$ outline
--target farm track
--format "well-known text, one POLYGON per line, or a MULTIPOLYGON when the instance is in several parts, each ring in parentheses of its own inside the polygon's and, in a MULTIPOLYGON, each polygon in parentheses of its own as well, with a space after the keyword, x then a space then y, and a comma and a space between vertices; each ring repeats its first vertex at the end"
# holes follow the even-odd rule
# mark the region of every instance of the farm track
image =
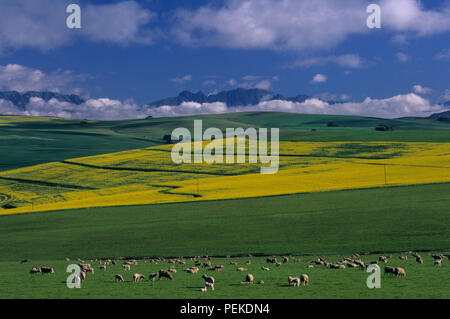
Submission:
POLYGON ((237 176, 243 174, 227 174, 210 172, 183 170, 158 169, 146 169, 142 168, 124 167, 119 167, 101 166, 76 162, 68 161, 66 160, 59 163, 80 166, 89 168, 109 170, 122 171, 126 171, 149 172, 159 172, 178 173, 197 174, 202 175, 225 176, 237 176))

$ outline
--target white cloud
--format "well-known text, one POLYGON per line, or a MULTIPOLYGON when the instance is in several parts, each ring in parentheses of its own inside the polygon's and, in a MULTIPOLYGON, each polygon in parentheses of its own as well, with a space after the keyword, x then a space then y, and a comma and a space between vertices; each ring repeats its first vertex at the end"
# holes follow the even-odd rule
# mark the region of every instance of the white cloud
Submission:
POLYGON ((400 52, 399 51, 396 55, 397 60, 400 62, 404 63, 410 60, 410 56, 404 53, 400 52))
POLYGON ((367 32, 366 21, 365 1, 361 0, 336 1, 330 0, 286 0, 282 1, 274 0, 257 1, 253 0, 226 0, 224 5, 220 7, 210 5, 201 7, 195 10, 178 10, 173 31, 176 37, 184 43, 198 45, 208 45, 235 48, 267 48, 276 50, 289 49, 299 50, 310 49, 323 49, 330 48, 340 43, 350 34, 359 34, 367 32))
POLYGON ((437 105, 433 105, 427 100, 411 92, 410 94, 400 95, 384 99, 377 99, 367 98, 361 102, 350 102, 334 104, 330 104, 321 100, 314 98, 309 99, 301 103, 295 102, 277 100, 260 102, 259 105, 238 107, 227 107, 222 103, 205 103, 201 104, 192 102, 184 103, 178 106, 162 106, 151 111, 153 116, 170 116, 194 114, 203 114, 207 113, 211 114, 235 112, 262 111, 290 112, 295 113, 322 114, 345 115, 355 115, 386 118, 410 117, 421 117, 444 111, 444 107, 437 105))
POLYGON ((414 92, 420 94, 429 94, 432 90, 431 88, 427 88, 420 85, 414 85, 413 88, 414 92))
POLYGON ((0 114, 8 115, 39 116, 46 116, 79 119, 115 120, 124 119, 142 118, 146 116, 145 110, 144 110, 132 101, 127 101, 123 102, 106 98, 94 99, 90 99, 81 105, 77 105, 66 102, 62 102, 56 99, 51 99, 47 101, 37 97, 32 97, 24 110, 18 108, 8 101, 0 100, 0 114))
POLYGON ((419 0, 382 0, 380 4, 382 11, 382 24, 392 30, 400 32, 411 32, 419 36, 431 35, 450 31, 450 7, 448 3, 443 7, 437 10, 425 10, 419 0))
POLYGON ((342 67, 355 68, 361 68, 364 63, 363 59, 357 54, 346 54, 344 55, 336 56, 318 57, 314 57, 303 59, 298 59, 293 65, 296 66, 306 68, 318 65, 322 65, 330 63, 336 64, 342 67))
MULTIPOLYGON (((207 5, 194 10, 178 10, 173 31, 176 37, 183 43, 194 45, 205 45, 235 48, 266 48, 274 50, 312 50, 332 48, 346 40, 350 35, 369 33, 366 23, 367 16, 366 9, 369 1, 363 0, 348 0, 344 1, 326 0, 266 0, 262 1, 254 0, 226 0, 222 6, 212 5, 207 5)), ((426 10, 418 0, 382 0, 380 4, 382 9, 382 27, 395 33, 393 37, 405 41, 408 36, 426 36, 450 31, 450 5, 446 4, 441 8, 433 10, 426 10)))
MULTIPOLYGON (((9 64, 4 66, 0 65, 0 90, 6 91, 10 90, 22 92, 25 91, 47 91, 60 92, 61 90, 70 91, 69 87, 76 83, 84 80, 88 76, 84 75, 77 75, 67 70, 66 71, 58 70, 48 74, 43 71, 16 64, 9 64)), ((78 92, 81 88, 76 88, 78 92)), ((82 92, 85 89, 81 89, 82 92)))
POLYGON ((450 89, 447 89, 444 93, 442 97, 441 98, 444 102, 449 101, 450 101, 450 89))
POLYGON ((321 74, 316 74, 311 81, 313 83, 323 83, 327 81, 327 77, 325 75, 321 74))
POLYGON ((192 80, 192 75, 186 75, 182 77, 177 77, 170 79, 170 81, 178 84, 182 84, 184 83, 192 80))
POLYGON ((83 1, 78 1, 81 7, 82 19, 82 29, 70 29, 66 28, 66 6, 72 1, 36 0, 1 0, 0 5, 0 50, 28 48, 38 48, 42 50, 49 50, 70 43, 77 37, 83 37, 93 41, 114 43, 124 45, 132 43, 150 43, 154 35, 144 28, 153 19, 154 14, 134 1, 125 1, 112 4, 102 5, 87 4, 83 1))

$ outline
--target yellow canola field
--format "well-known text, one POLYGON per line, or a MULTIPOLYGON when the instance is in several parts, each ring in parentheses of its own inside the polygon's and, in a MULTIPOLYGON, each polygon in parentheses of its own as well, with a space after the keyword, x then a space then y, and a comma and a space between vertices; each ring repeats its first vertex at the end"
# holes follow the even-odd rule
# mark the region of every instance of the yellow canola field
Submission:
POLYGON ((274 175, 259 175, 260 164, 174 164, 171 160, 170 145, 68 160, 71 163, 49 163, 0 173, 0 214, 7 214, 92 207, 148 204, 241 198, 325 191, 405 185, 450 182, 450 143, 339 142, 280 142, 280 170, 274 175))

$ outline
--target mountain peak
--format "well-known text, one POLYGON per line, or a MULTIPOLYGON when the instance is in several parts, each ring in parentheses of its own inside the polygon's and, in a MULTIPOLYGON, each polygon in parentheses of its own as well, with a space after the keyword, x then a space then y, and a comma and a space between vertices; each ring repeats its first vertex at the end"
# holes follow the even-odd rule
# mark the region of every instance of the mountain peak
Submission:
POLYGON ((62 102, 66 102, 74 104, 79 105, 86 101, 77 95, 73 94, 62 94, 53 92, 45 91, 30 91, 26 92, 8 91, 0 91, 0 99, 9 101, 21 109, 25 109, 27 105, 32 97, 37 97, 42 99, 48 101, 54 98, 62 102))

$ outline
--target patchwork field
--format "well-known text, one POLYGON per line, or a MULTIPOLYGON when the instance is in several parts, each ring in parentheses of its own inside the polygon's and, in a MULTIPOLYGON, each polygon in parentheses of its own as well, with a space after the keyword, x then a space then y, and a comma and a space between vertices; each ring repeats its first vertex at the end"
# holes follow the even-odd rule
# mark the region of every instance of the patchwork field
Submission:
POLYGON ((103 122, 39 118, 0 117, 0 270, 0 298, 449 298, 450 262, 444 258, 441 267, 434 266, 431 254, 449 254, 450 200, 450 131, 447 123, 423 119, 404 119, 388 120, 371 118, 270 113, 238 113, 234 114, 194 117, 204 121, 204 127, 280 127, 280 149, 279 172, 273 175, 260 175, 261 164, 174 164, 171 159, 171 145, 164 145, 163 137, 177 127, 192 128, 192 117, 103 122), (319 255, 332 262, 359 252, 366 263, 377 259, 381 255, 393 255, 387 265, 406 268, 407 278, 382 277, 382 289, 369 290, 365 284, 368 273, 357 269, 331 269, 321 266, 306 268, 319 255), (187 265, 178 265, 174 280, 131 282, 132 273, 137 272, 147 275, 172 264, 145 262, 143 258, 166 256, 195 256, 212 255, 212 263, 225 265, 222 272, 212 272, 205 269, 194 275, 182 271, 193 263, 186 257, 187 265), (67 265, 79 259, 90 260, 119 257, 139 258, 139 265, 124 273, 120 262, 101 272, 98 261, 92 261, 97 274, 89 275, 81 290, 68 289, 65 284, 67 265), (308 287, 287 287, 287 276, 307 273, 312 281, 308 287), (217 283, 215 292, 201 293, 203 272, 215 276, 217 283), (291 261, 278 267, 265 263, 265 256, 290 256, 291 261), (27 274, 32 266, 55 267, 55 275, 27 274), (264 285, 240 285, 246 273, 252 273, 256 280, 264 280, 264 285), (373 128, 380 124, 391 126, 395 131, 379 132, 373 128), (410 251, 420 252, 424 260, 423 264, 416 263, 410 251), (125 283, 114 283, 114 274, 124 274, 125 283), (247 268, 247 272, 237 272, 231 260, 247 268), (408 261, 399 260, 398 255, 408 255, 408 261), (262 271, 262 265, 271 267, 271 271, 262 271), (245 256, 226 258, 227 254, 245 256), (337 125, 329 128, 330 121, 337 125))

